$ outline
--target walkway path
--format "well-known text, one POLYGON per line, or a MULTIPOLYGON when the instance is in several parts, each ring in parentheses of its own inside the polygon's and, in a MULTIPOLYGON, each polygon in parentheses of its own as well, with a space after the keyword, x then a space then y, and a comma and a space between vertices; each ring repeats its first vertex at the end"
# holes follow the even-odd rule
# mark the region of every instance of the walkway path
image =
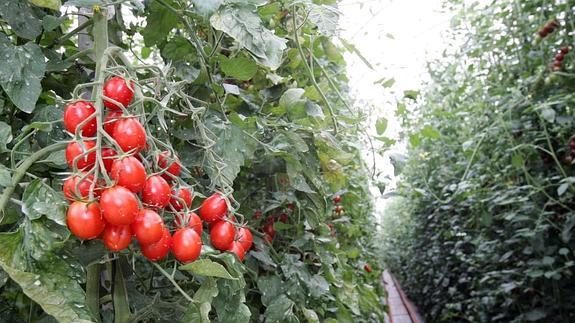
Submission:
POLYGON ((389 313, 390 323, 424 323, 424 321, 418 313, 416 308, 407 298, 391 274, 386 270, 383 275, 384 284, 387 294, 387 301, 389 308, 389 313))

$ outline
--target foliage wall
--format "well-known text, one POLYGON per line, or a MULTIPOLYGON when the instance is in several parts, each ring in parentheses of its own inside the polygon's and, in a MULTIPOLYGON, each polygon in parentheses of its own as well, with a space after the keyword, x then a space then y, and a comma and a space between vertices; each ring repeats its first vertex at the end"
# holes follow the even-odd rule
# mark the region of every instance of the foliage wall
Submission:
POLYGON ((443 57, 429 66, 431 79, 416 102, 409 100, 408 108, 397 109, 406 129, 405 138, 409 143, 409 157, 402 176, 401 192, 403 199, 392 207, 384 237, 385 250, 386 262, 399 277, 403 286, 431 322, 568 322, 574 320, 574 245, 573 228, 575 224, 573 147, 574 101, 573 19, 575 1, 490 1, 483 5, 476 4, 466 5, 461 1, 449 1, 445 4, 458 12, 452 20, 451 36, 457 47, 446 50, 443 57))
MULTIPOLYGON (((220 0, 214 1, 178 0, 120 1, 86 0, 9 0, 0 2, 0 175, 2 215, 0 219, 0 312, 6 321, 78 322, 85 321, 286 322, 366 322, 383 320, 378 264, 373 262, 374 232, 368 170, 360 155, 365 116, 353 106, 346 94, 345 64, 337 35, 337 0, 220 0), (155 264, 141 256, 136 244, 118 253, 108 252, 99 240, 82 242, 70 234, 66 226, 67 202, 61 192, 62 180, 68 175, 62 142, 74 140, 62 127, 62 113, 65 103, 83 93, 79 85, 92 82, 99 64, 89 46, 78 44, 77 35, 82 33, 93 44, 96 26, 91 15, 111 11, 107 24, 109 41, 133 58, 134 68, 119 60, 111 60, 105 73, 128 73, 140 83, 145 100, 139 103, 148 134, 155 138, 152 147, 166 147, 177 153, 184 169, 181 182, 194 190, 194 209, 215 190, 225 193, 234 207, 237 220, 246 222, 254 234, 254 246, 242 264, 234 255, 212 249, 206 233, 201 258, 183 267, 172 256, 155 264), (286 213, 285 221, 276 221, 272 229, 277 232, 271 243, 264 242, 262 226, 286 213), (335 213, 332 198, 340 194, 342 211, 335 213), (87 18, 77 29, 70 28, 80 15, 87 18), (372 260, 373 272, 363 270, 367 262, 372 260), (160 63, 155 67, 144 64, 152 58, 160 63), (76 7, 85 8, 78 15, 76 7)), ((345 43, 347 51, 357 53, 352 44, 345 43)), ((163 221, 173 223, 166 212, 163 221)))

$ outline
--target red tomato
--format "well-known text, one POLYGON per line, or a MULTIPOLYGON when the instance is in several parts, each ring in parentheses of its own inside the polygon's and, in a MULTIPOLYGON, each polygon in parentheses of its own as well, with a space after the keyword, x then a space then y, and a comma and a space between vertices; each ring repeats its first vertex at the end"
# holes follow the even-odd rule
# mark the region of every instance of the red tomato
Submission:
POLYGON ((171 190, 169 185, 161 176, 155 175, 148 178, 145 183, 142 194, 142 202, 150 206, 159 208, 163 208, 168 205, 171 196, 170 191, 171 190))
POLYGON ((142 254, 147 258, 152 261, 157 261, 165 258, 169 252, 172 242, 172 238, 168 229, 164 227, 162 238, 157 242, 152 244, 146 245, 142 245, 140 246, 142 254))
POLYGON ((190 208, 192 204, 193 197, 190 189, 185 187, 181 187, 178 191, 173 190, 171 196, 170 203, 172 207, 175 211, 179 211, 185 208, 190 208))
POLYGON ((188 263, 193 261, 197 259, 201 252, 202 244, 200 236, 191 228, 183 228, 176 231, 172 239, 172 251, 177 260, 184 263, 188 263))
POLYGON ((142 163, 134 157, 130 156, 125 158, 114 160, 112 167, 110 177, 116 181, 116 185, 122 186, 130 190, 135 193, 139 193, 143 189, 146 182, 146 171, 142 163))
POLYGON ((129 225, 107 225, 103 233, 102 238, 104 244, 108 250, 116 252, 125 249, 129 246, 132 237, 132 233, 131 229, 129 225))
MULTIPOLYGON (((133 81, 129 86, 125 79, 117 76, 116 76, 109 79, 104 85, 103 92, 104 96, 114 100, 122 104, 126 108, 129 104, 133 98, 134 94, 133 88, 135 87, 133 81)), ((111 109, 120 109, 121 107, 114 103, 104 100, 104 106, 111 109)))
POLYGON ((237 242, 238 242, 242 245, 243 249, 247 252, 251 247, 253 243, 253 236, 250 230, 246 227, 242 227, 237 231, 236 238, 237 242))
POLYGON ((333 198, 333 203, 336 204, 341 202, 341 196, 337 195, 333 198))
POLYGON ((569 53, 569 47, 565 46, 560 49, 561 53, 565 54, 569 53))
POLYGON ((233 253, 243 262, 246 251, 245 250, 241 243, 238 241, 233 241, 229 249, 229 251, 233 253))
POLYGON ((168 181, 173 180, 173 177, 178 177, 181 173, 181 166, 177 157, 171 157, 169 151, 163 151, 158 157, 158 165, 161 169, 167 171, 164 173, 162 173, 162 177, 168 181))
POLYGON ((103 127, 106 132, 110 135, 113 135, 114 130, 116 125, 116 123, 122 115, 123 114, 121 110, 113 110, 108 113, 105 118, 103 127))
POLYGON ((145 245, 152 244, 158 242, 162 238, 164 229, 164 224, 163 220, 158 213, 152 210, 148 209, 142 209, 139 214, 131 225, 133 233, 138 241, 141 245, 145 245))
POLYGON ((81 170, 93 167, 95 163, 96 159, 96 152, 92 151, 88 153, 84 153, 96 146, 96 142, 93 140, 83 141, 85 149, 83 149, 81 144, 75 141, 69 143, 66 149, 66 159, 68 164, 70 168, 74 169, 74 162, 77 167, 77 169, 81 170))
POLYGON ((343 211, 344 211, 344 210, 343 206, 339 205, 338 204, 335 208, 335 212, 339 214, 340 213, 343 211))
POLYGON ((372 272, 372 268, 371 268, 370 264, 366 263, 364 266, 364 270, 368 273, 371 273, 372 272))
POLYGON ((228 207, 224 198, 220 193, 215 193, 203 201, 199 209, 199 214, 204 221, 208 222, 213 222, 222 219, 228 211, 228 207))
POLYGON ((279 221, 283 223, 287 223, 288 221, 288 215, 286 213, 282 213, 281 215, 280 213, 279 220, 279 221))
POLYGON ((102 216, 99 204, 97 202, 89 203, 78 201, 72 203, 68 209, 67 214, 67 224, 70 231, 78 238, 86 240, 97 238, 104 229, 105 227, 105 223, 102 216))
POLYGON ((262 212, 260 210, 256 210, 254 213, 254 219, 258 219, 262 216, 262 212))
POLYGON ((276 233, 276 232, 273 226, 273 221, 272 223, 268 223, 264 225, 263 230, 264 233, 268 235, 273 239, 276 233))
POLYGON ((107 147, 102 149, 101 153, 104 165, 105 168, 108 173, 110 173, 112 169, 112 166, 115 160, 117 155, 116 151, 112 148, 107 147))
POLYGON ((124 152, 128 152, 133 151, 137 153, 146 147, 146 133, 144 128, 140 122, 134 117, 127 117, 129 118, 124 118, 117 121, 113 130, 113 137, 124 152))
POLYGON ((128 189, 121 186, 114 186, 103 191, 100 198, 100 203, 103 215, 106 221, 114 225, 126 225, 131 224, 139 213, 139 207, 136 195, 128 189))
POLYGON ((75 134, 79 125, 88 118, 92 118, 90 120, 86 121, 82 127, 80 135, 87 137, 92 137, 96 134, 97 128, 97 121, 94 116, 95 112, 94 106, 89 102, 80 100, 66 105, 64 112, 64 125, 67 131, 73 134, 75 134))
POLYGON ((266 233, 265 235, 264 233, 264 239, 266 242, 271 244, 272 242, 274 237, 266 233))
MULTIPOLYGON (((86 177, 84 173, 77 175, 73 175, 67 178, 64 182, 63 187, 63 191, 66 198, 71 202, 77 200, 84 200, 88 198, 91 186, 93 182, 94 176, 91 174, 86 177)), ((94 192, 94 197, 98 197, 101 192, 99 185, 96 185, 94 192)))
POLYGON ((295 209, 295 205, 292 203, 288 203, 287 206, 288 209, 293 212, 295 209))
POLYGON ((233 224, 229 222, 225 221, 219 221, 213 225, 210 231, 210 239, 213 246, 215 248, 222 251, 228 250, 230 248, 235 236, 236 230, 233 224))
POLYGON ((197 214, 193 212, 188 212, 190 213, 180 213, 176 214, 175 219, 175 224, 177 228, 181 228, 186 226, 192 228, 200 237, 202 233, 202 222, 200 218, 197 214))

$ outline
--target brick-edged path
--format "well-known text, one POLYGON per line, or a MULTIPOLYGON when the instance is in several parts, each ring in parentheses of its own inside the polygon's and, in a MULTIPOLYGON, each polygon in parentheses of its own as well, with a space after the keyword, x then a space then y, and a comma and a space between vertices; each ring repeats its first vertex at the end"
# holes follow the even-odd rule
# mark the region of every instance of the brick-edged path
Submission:
POLYGON ((387 301, 389 309, 389 313, 390 323, 424 323, 424 321, 418 313, 415 307, 407 298, 390 273, 386 270, 383 274, 384 285, 387 293, 387 301))

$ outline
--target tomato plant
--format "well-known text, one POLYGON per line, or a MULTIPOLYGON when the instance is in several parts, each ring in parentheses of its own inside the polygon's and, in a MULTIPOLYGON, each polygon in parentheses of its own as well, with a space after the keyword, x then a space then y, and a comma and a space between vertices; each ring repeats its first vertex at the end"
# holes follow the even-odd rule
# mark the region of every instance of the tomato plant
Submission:
POLYGON ((371 322, 383 320, 382 289, 376 275, 363 275, 364 258, 374 259, 373 221, 368 168, 361 159, 365 114, 349 102, 342 51, 359 52, 337 34, 336 1, 229 1, 199 2, 194 0, 108 1, 101 0, 35 1, 6 0, 0 4, 0 55, 13 63, 0 65, 0 186, 4 187, 0 197, 0 244, 6 248, 0 255, 0 300, 5 321, 168 321, 270 322, 325 321, 371 322), (330 199, 342 194, 345 214, 334 220, 330 199), (328 222, 337 222, 338 236, 332 236, 326 226, 328 222), (215 244, 210 243, 209 225, 213 231, 215 244))

